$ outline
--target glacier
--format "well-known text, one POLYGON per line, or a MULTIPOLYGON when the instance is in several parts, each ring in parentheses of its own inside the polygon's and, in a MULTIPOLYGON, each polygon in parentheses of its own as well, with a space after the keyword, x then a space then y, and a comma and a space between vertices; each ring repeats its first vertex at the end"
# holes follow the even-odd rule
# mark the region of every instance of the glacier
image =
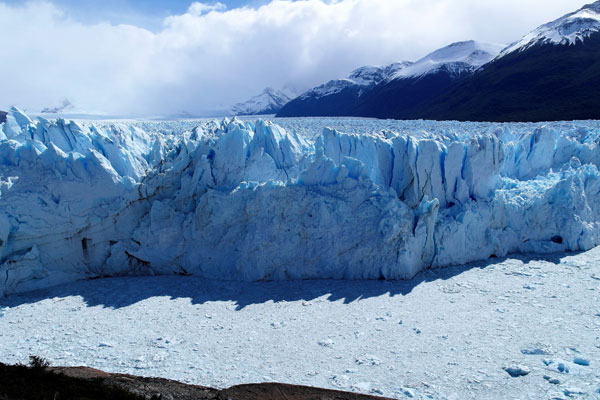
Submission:
POLYGON ((600 244, 600 121, 585 121, 527 124, 509 124, 345 119, 207 120, 174 122, 50 120, 30 117, 14 106, 0 125, 0 295, 8 295, 81 279, 119 275, 189 274, 212 279, 249 281, 300 279, 407 279, 426 268, 456 265, 514 253, 544 253, 586 250, 600 244))

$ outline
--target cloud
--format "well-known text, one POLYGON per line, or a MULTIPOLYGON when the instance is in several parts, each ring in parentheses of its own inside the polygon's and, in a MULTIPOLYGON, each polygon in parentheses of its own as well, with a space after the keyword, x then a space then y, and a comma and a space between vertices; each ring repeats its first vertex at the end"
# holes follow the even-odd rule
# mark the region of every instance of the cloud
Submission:
POLYGON ((573 0, 381 0, 294 1, 275 0, 261 7, 228 9, 221 3, 192 2, 186 13, 167 17, 157 33, 133 25, 91 24, 69 18, 53 3, 36 1, 12 7, 0 1, 0 108, 10 104, 19 104, 31 110, 39 110, 67 97, 78 109, 121 114, 168 114, 185 110, 192 113, 221 108, 260 92, 264 86, 281 87, 288 83, 305 88, 342 76, 359 66, 417 59, 437 48, 458 40, 472 39, 502 43, 515 41, 535 27, 583 5, 587 1, 573 0))
POLYGON ((195 16, 199 16, 207 12, 214 11, 222 11, 227 8, 225 4, 218 2, 211 4, 204 3, 200 2, 194 2, 189 6, 187 13, 195 16))

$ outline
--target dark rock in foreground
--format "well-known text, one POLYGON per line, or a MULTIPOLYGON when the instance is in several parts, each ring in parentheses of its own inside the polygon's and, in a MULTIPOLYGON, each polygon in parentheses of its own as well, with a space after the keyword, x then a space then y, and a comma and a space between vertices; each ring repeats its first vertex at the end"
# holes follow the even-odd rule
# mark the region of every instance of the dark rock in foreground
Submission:
POLYGON ((124 374, 113 374, 87 367, 51 367, 47 368, 5 365, 0 363, 0 400, 33 399, 128 399, 135 400, 139 399, 224 400, 277 400, 281 399, 292 400, 374 400, 383 398, 372 396, 303 386, 275 383, 267 383, 240 385, 221 390, 195 385, 188 385, 176 381, 160 378, 150 378, 124 374))
POLYGON ((4 123, 6 120, 7 112, 3 111, 0 111, 0 123, 4 123))

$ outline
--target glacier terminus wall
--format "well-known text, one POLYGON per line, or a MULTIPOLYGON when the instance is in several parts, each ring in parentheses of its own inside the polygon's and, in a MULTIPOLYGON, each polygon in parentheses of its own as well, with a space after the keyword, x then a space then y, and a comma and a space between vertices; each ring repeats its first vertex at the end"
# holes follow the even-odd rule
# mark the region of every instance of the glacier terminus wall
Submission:
POLYGON ((197 127, 181 130, 177 122, 160 126, 133 122, 80 122, 29 117, 14 107, 0 126, 0 294, 7 295, 83 278, 137 274, 191 274, 223 280, 344 279, 405 279, 425 268, 454 265, 517 252, 543 253, 586 250, 600 244, 600 123, 591 121, 538 124, 481 124, 448 122, 303 119, 248 122, 239 120, 197 121, 197 127))

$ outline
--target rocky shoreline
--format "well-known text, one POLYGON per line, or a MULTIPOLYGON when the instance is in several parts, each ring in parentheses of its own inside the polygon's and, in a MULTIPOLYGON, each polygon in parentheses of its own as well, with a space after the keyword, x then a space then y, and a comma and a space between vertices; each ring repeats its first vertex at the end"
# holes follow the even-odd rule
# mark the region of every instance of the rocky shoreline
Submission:
POLYGON ((13 366, 0 363, 0 400, 35 399, 50 399, 59 400, 76 398, 95 399, 134 399, 157 400, 315 400, 376 400, 385 398, 373 396, 304 386, 278 383, 265 383, 238 385, 225 389, 218 389, 202 386, 185 384, 177 381, 160 378, 111 373, 88 367, 46 367, 17 365, 13 366))

